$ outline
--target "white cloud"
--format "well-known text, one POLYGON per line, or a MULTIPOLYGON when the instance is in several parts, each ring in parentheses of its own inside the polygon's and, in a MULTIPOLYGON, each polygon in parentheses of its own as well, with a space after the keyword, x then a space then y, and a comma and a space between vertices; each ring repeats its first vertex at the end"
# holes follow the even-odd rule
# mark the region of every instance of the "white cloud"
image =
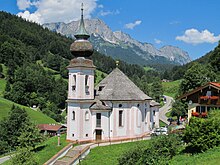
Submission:
POLYGON ((154 40, 156 44, 159 44, 164 43, 160 40, 155 38, 154 40))
MULTIPOLYGON (((22 17, 28 20, 36 22, 41 24, 49 22, 69 22, 73 20, 77 20, 80 18, 80 14, 81 10, 80 11, 82 1, 80 0, 37 0, 33 2, 30 2, 30 0, 17 0, 17 6, 19 3, 19 9, 27 9, 23 12, 19 12, 17 15, 22 17), (34 6, 38 9, 35 12, 31 13, 29 12, 28 8, 32 6, 34 6)), ((84 0, 84 17, 86 18, 90 18, 92 13, 97 6, 96 0, 84 0)))
POLYGON ((113 11, 105 11, 101 10, 99 13, 99 15, 103 16, 112 15, 116 15, 120 13, 119 10, 113 11))
POLYGON ((138 25, 140 25, 142 21, 138 20, 133 23, 131 23, 125 24, 125 28, 128 29, 132 29, 138 25))
POLYGON ((214 43, 219 41, 220 39, 220 35, 216 36, 212 33, 207 30, 205 30, 201 31, 201 32, 196 29, 192 29, 194 28, 190 29, 189 29, 185 31, 184 35, 180 36, 177 36, 176 39, 177 40, 192 44, 197 45, 195 44, 208 43, 214 43))
POLYGON ((97 6, 99 7, 97 8, 103 8, 105 7, 101 4, 97 6))
POLYGON ((20 10, 24 10, 30 7, 31 5, 31 4, 30 0, 17 0, 17 5, 20 10))

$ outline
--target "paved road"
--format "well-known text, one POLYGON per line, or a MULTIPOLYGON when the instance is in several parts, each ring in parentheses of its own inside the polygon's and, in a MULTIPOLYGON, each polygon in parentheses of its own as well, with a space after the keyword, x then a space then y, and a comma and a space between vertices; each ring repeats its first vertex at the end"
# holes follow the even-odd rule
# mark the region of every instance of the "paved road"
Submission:
POLYGON ((1 157, 0 160, 0 164, 1 164, 10 159, 10 156, 4 156, 6 157, 1 157))
POLYGON ((170 108, 172 108, 172 104, 174 101, 174 99, 172 97, 166 96, 165 95, 166 99, 166 104, 162 107, 159 109, 159 119, 165 123, 168 124, 170 123, 166 120, 168 119, 165 114, 169 111, 170 108))

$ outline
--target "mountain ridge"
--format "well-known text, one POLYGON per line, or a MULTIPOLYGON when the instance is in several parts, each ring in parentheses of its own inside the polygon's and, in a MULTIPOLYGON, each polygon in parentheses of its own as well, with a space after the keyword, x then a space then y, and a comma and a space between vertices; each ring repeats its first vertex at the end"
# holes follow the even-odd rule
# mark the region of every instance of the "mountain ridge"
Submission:
MULTIPOLYGON (((104 23, 101 19, 85 19, 85 26, 88 32, 92 36, 90 40, 94 46, 99 52, 112 57, 122 59, 129 63, 134 63, 138 64, 140 63, 127 58, 123 58, 121 52, 125 53, 129 57, 134 56, 137 61, 141 61, 142 66, 143 65, 151 63, 168 63, 182 65, 187 63, 191 61, 191 60, 187 52, 177 47, 169 45, 164 46, 159 49, 155 48, 152 43, 143 43, 137 40, 133 39, 130 35, 125 33, 121 31, 112 31, 109 26, 104 23)), ((69 23, 58 22, 56 23, 47 23, 43 25, 43 27, 69 37, 74 38, 74 34, 78 27, 80 21, 73 21, 69 23)))

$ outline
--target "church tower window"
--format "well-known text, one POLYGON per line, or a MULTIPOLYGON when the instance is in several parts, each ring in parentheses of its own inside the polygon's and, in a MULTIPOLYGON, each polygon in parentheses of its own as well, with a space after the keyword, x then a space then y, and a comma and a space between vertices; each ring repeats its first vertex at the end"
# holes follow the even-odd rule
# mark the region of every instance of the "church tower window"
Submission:
POLYGON ((73 82, 72 91, 75 91, 76 89, 76 75, 73 75, 73 82))
POLYGON ((90 76, 86 75, 85 78, 85 91, 88 96, 89 94, 89 89, 88 80, 89 80, 88 77, 90 76))

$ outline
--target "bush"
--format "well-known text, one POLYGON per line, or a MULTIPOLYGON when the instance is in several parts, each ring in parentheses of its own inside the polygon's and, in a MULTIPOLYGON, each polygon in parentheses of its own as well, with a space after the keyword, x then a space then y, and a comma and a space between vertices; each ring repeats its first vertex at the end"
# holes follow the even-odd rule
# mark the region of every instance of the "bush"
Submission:
POLYGON ((190 119, 190 121, 189 125, 185 129, 183 138, 184 140, 187 144, 187 149, 186 147, 187 152, 193 153, 197 153, 205 151, 216 146, 219 146, 220 144, 220 119, 215 117, 206 119, 196 118, 195 119, 194 117, 190 119))
POLYGON ((171 135, 167 136, 163 135, 165 136, 159 136, 153 139, 149 146, 144 146, 146 147, 140 146, 123 154, 119 159, 119 164, 122 165, 145 164, 152 165, 157 164, 161 164, 159 165, 165 164, 174 156, 179 153, 181 144, 182 144, 180 138, 176 135, 171 135))

